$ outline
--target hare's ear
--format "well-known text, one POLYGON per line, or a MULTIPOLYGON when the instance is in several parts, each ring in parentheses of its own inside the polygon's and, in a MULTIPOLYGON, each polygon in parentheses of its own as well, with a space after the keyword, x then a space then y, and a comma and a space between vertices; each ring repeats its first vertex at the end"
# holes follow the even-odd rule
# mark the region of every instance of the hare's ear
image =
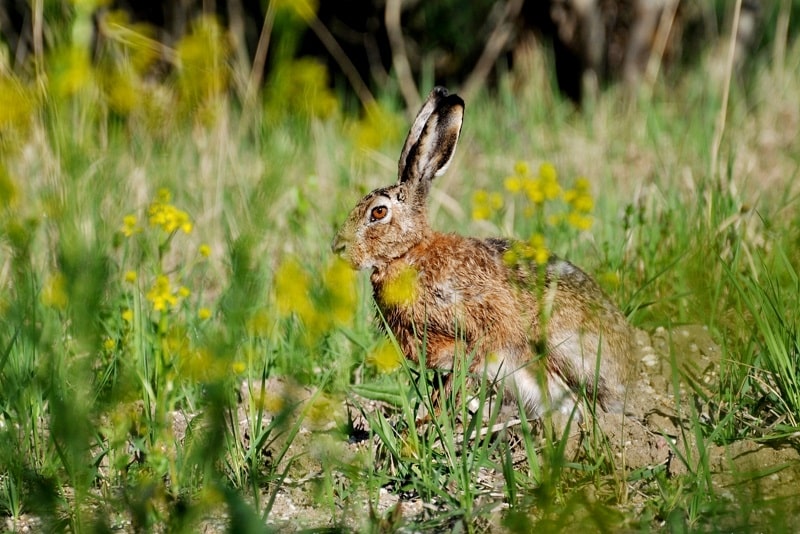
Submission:
POLYGON ((409 183, 426 193, 433 178, 444 174, 453 157, 460 133, 464 111, 464 102, 458 95, 449 95, 447 89, 440 87, 434 87, 418 114, 410 130, 398 163, 399 183, 409 183))

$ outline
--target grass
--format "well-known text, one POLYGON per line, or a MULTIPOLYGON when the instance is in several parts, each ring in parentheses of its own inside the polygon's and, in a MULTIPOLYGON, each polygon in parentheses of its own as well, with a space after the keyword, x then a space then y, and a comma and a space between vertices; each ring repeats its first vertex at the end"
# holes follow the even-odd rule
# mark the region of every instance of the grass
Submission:
MULTIPOLYGON (((499 523, 510 531, 549 528, 708 530, 746 528, 759 518, 737 513, 713 485, 707 448, 751 438, 775 444, 796 439, 800 409, 798 299, 797 110, 800 82, 783 76, 800 58, 797 42, 779 66, 762 60, 746 86, 734 86, 720 152, 721 174, 711 176, 710 150, 723 87, 706 75, 707 65, 685 72, 675 87, 656 86, 649 98, 626 100, 620 88, 610 88, 582 114, 553 94, 552 81, 541 66, 531 68, 526 84, 513 90, 511 80, 469 102, 461 145, 452 169, 433 186, 431 215, 434 226, 464 233, 528 238, 594 273, 636 326, 649 332, 684 324, 705 324, 723 351, 718 383, 709 391, 696 384, 695 396, 710 413, 682 404, 696 450, 674 452, 687 466, 685 474, 669 478, 659 466, 621 475, 600 434, 581 444, 580 462, 566 458, 567 441, 523 420, 516 428, 469 439, 465 437, 497 420, 499 405, 480 391, 475 401, 483 410, 469 411, 462 402, 475 378, 455 371, 454 397, 428 425, 417 425, 419 409, 430 404, 435 374, 397 360, 374 324, 369 281, 337 264, 328 249, 335 229, 363 192, 392 182, 405 125, 386 94, 380 111, 385 119, 278 114, 275 101, 244 117, 225 91, 187 92, 185 82, 140 86, 144 97, 127 107, 97 79, 41 85, 4 76, 24 113, 1 116, 0 189, 0 512, 13 521, 34 515, 55 530, 109 529, 129 521, 137 528, 193 531, 212 511, 234 531, 261 531, 274 517, 275 499, 312 470, 319 470, 308 496, 323 513, 320 526, 348 524, 347 510, 366 499, 373 513, 356 524, 367 531, 394 528, 483 530, 499 523), (593 224, 586 232, 565 224, 555 226, 503 185, 521 160, 536 174, 540 164, 551 161, 565 190, 581 175, 588 179, 593 224), (430 504, 409 527, 398 508, 379 510, 381 487, 398 496, 416 496, 430 504), (347 442, 357 429, 370 435, 366 449, 353 454, 347 442), (503 474, 502 488, 486 486, 487 473, 503 474), (362 413, 365 428, 353 428, 352 413, 362 413), (277 379, 286 389, 271 390, 277 379)), ((788 529, 798 516, 777 508, 788 529)), ((677 359, 673 372, 676 394, 681 380, 677 359)), ((568 210, 554 201, 545 209, 568 210)))

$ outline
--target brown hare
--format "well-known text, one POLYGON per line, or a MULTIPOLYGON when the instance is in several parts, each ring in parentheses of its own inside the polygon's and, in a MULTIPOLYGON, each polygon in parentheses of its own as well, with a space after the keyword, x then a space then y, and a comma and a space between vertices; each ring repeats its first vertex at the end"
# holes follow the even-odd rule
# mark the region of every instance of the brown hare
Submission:
POLYGON ((375 302, 407 358, 417 362, 423 355, 428 367, 448 370, 468 363, 470 372, 486 372, 490 379, 502 380, 523 401, 532 417, 539 417, 552 408, 567 413, 574 409, 581 390, 606 411, 622 412, 632 345, 632 330, 622 313, 612 304, 592 278, 567 261, 551 258, 544 268, 528 262, 509 264, 504 258, 514 242, 504 239, 482 239, 438 232, 429 227, 426 204, 432 180, 444 173, 452 160, 460 133, 464 111, 463 99, 438 86, 430 94, 413 123, 398 162, 399 183, 372 191, 357 204, 333 240, 332 249, 357 269, 370 269, 375 302), (410 278, 412 285, 398 297, 395 285, 410 278))

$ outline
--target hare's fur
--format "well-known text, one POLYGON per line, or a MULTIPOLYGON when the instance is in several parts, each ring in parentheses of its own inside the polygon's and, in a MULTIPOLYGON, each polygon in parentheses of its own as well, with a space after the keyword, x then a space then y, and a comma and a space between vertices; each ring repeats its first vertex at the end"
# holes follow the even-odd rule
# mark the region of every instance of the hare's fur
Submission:
POLYGON ((379 310, 407 357, 417 362, 423 354, 428 366, 447 370, 464 363, 474 372, 487 372, 490 378, 504 380, 506 386, 516 392, 534 417, 553 407, 569 412, 574 407, 577 392, 582 391, 607 411, 622 411, 630 363, 632 330, 624 317, 589 276, 567 261, 552 258, 545 267, 529 262, 511 264, 506 260, 511 241, 500 239, 480 239, 436 232, 428 225, 426 202, 432 179, 445 171, 455 151, 463 117, 463 100, 441 88, 433 89, 410 130, 399 163, 399 183, 373 191, 357 204, 335 238, 332 247, 356 268, 372 270, 371 281, 379 310), (411 279, 413 285, 398 294, 398 282, 411 279), (455 362, 456 357, 470 361, 455 362))

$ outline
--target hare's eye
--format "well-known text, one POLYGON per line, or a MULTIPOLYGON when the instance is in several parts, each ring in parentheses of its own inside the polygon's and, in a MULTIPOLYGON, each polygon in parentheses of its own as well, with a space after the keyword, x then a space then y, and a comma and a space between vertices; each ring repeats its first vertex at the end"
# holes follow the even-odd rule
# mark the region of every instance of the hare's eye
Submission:
POLYGON ((370 213, 370 217, 371 221, 375 221, 383 219, 387 216, 388 212, 388 208, 382 205, 381 206, 377 206, 372 209, 370 213))

